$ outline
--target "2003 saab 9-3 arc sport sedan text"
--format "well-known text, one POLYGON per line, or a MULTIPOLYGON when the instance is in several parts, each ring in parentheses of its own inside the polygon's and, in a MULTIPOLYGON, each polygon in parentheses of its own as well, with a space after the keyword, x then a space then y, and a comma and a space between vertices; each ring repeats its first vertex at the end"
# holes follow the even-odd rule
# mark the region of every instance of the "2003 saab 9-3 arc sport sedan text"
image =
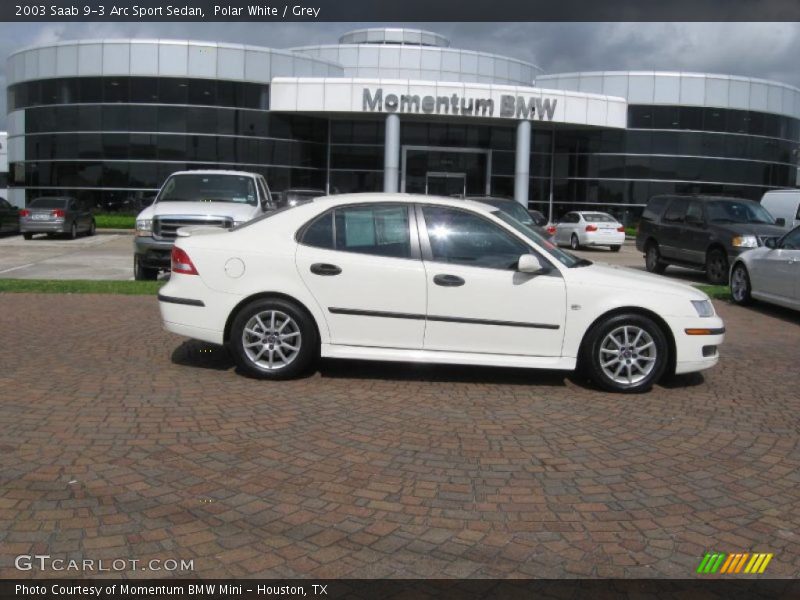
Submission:
POLYGON ((268 214, 231 230, 197 227, 182 229, 172 255, 172 276, 158 296, 165 327, 174 333, 229 346, 241 370, 266 379, 290 378, 307 369, 318 356, 339 358, 503 366, 571 370, 580 365, 598 385, 613 391, 644 391, 667 372, 683 373, 709 368, 718 362, 717 346, 723 341, 724 327, 705 293, 654 275, 592 264, 562 251, 507 214, 491 206, 474 201, 396 194, 339 195, 268 214))

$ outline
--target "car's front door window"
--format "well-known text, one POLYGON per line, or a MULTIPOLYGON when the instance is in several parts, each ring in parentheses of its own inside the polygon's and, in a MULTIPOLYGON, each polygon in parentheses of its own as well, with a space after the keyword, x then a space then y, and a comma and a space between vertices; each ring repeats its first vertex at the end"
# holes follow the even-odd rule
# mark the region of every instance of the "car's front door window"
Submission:
POLYGON ((528 247, 488 220, 469 212, 453 208, 436 206, 425 206, 422 210, 425 221, 433 261, 439 262, 497 269, 512 269, 516 267, 520 256, 531 251, 528 247))
POLYGON ((786 235, 781 242, 781 248, 789 250, 800 250, 800 227, 791 232, 786 235))

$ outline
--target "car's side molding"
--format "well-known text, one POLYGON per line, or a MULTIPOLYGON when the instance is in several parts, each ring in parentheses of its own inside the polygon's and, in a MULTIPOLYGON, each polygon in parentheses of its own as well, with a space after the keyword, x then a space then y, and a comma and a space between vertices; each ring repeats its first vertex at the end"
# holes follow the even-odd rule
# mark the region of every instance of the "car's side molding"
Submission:
POLYGON ((548 324, 521 322, 477 319, 453 317, 419 314, 375 311, 329 307, 328 310, 331 314, 338 314, 356 316, 421 320, 467 324, 494 326, 502 326, 541 329, 557 330, 561 328, 559 324, 548 324))
POLYGON ((202 300, 183 298, 168 296, 158 293, 157 297, 160 302, 170 303, 183 305, 203 307, 206 305, 202 300))

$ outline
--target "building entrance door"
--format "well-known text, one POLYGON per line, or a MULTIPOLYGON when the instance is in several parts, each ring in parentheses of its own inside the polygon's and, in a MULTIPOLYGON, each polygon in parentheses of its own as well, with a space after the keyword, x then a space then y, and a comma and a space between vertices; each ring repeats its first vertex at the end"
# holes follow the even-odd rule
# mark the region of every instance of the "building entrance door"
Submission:
POLYGON ((490 193, 491 177, 491 149, 423 146, 407 146, 402 148, 401 181, 401 192, 449 196, 453 195, 482 196, 490 193))
POLYGON ((430 171, 426 173, 425 194, 449 197, 452 196, 466 196, 466 173, 460 173, 440 172, 430 171))

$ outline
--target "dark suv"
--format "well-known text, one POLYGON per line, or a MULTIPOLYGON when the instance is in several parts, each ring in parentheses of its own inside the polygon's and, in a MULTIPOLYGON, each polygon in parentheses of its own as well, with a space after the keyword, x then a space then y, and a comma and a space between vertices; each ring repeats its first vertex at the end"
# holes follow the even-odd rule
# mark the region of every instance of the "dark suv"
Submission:
POLYGON ((645 254, 646 269, 651 272, 660 273, 670 264, 704 270, 709 281, 715 284, 724 284, 728 282, 729 266, 735 256, 746 250, 764 245, 766 239, 782 235, 785 231, 775 225, 774 218, 757 202, 745 199, 708 196, 687 196, 665 195, 652 197, 643 212, 636 238, 636 247, 645 254))

